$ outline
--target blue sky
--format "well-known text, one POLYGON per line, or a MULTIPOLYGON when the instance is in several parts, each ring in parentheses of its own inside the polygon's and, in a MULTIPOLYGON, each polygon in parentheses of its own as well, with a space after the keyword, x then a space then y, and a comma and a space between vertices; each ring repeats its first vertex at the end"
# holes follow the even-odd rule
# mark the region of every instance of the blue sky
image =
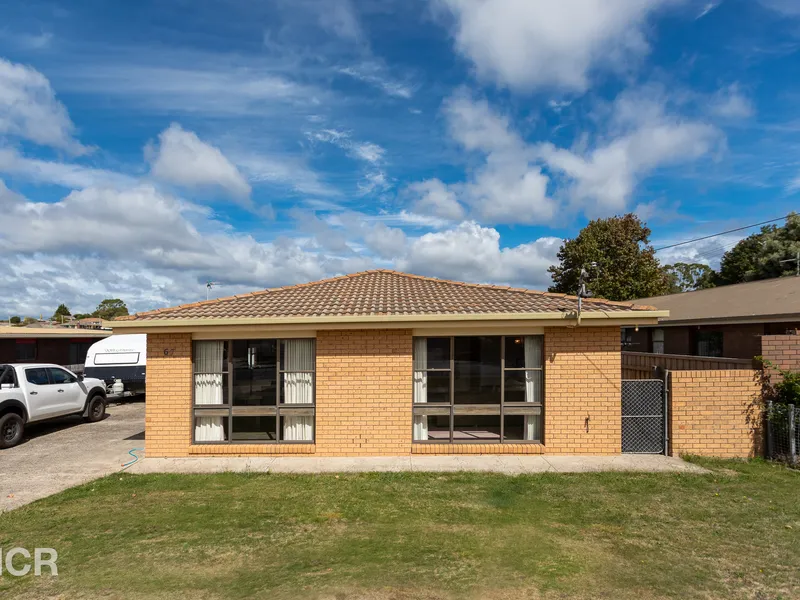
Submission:
MULTIPOLYGON (((136 310, 205 299, 207 279, 223 283, 211 294, 225 295, 380 267, 454 279, 544 288, 561 239, 572 236, 591 218, 635 211, 647 221, 658 246, 780 216, 797 208, 800 189, 800 1, 790 0, 383 0, 167 1, 58 3, 33 1, 4 3, 0 39, 0 242, 0 313, 38 315, 65 301, 74 311, 90 311, 103 297, 122 297, 136 310)), ((714 264, 747 231, 661 252, 662 261, 693 260, 714 264)))

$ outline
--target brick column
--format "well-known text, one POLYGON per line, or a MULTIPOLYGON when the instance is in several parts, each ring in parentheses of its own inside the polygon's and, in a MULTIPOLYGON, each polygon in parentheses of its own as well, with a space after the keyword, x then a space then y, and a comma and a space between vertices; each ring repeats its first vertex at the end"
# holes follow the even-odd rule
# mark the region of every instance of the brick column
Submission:
POLYGON ((192 338, 190 333, 171 334, 147 334, 146 403, 146 457, 173 457, 188 456, 191 441, 192 413, 192 338))
POLYGON ((317 340, 316 385, 316 454, 330 456, 389 455, 403 455, 411 453, 412 425, 412 335, 410 330, 336 330, 332 331, 318 331, 317 340))
POLYGON ((615 454, 621 452, 621 360, 619 327, 545 328, 545 416, 544 445, 548 454, 615 454))

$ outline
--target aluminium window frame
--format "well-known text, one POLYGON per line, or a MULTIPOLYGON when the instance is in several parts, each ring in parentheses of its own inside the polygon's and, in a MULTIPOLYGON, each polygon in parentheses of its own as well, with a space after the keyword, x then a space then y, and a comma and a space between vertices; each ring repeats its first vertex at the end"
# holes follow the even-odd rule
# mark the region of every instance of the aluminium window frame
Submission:
POLYGON ((276 401, 275 405, 265 405, 235 406, 233 402, 234 382, 233 355, 233 342, 242 339, 192 340, 192 417, 190 421, 192 445, 273 445, 282 444, 291 445, 316 444, 316 338, 249 338, 243 341, 260 340, 276 340, 276 401), (238 416, 275 416, 275 440, 233 440, 233 418, 238 416), (197 404, 195 377, 202 374, 227 375, 228 404, 217 405, 197 404), (288 373, 311 373, 312 402, 292 405, 281 404, 282 389, 281 376, 288 373), (195 343, 217 341, 227 344, 227 359, 221 372, 195 372, 195 343), (312 358, 313 370, 287 370, 282 368, 282 342, 296 339, 312 339, 312 358), (281 440, 281 416, 312 416, 312 435, 310 440, 281 440), (203 416, 227 418, 226 439, 219 441, 196 441, 195 436, 196 426, 195 419, 203 416))
POLYGON ((546 434, 544 425, 545 419, 546 361, 545 338, 543 334, 521 335, 491 335, 487 336, 473 335, 446 336, 440 335, 428 335, 414 336, 414 338, 434 338, 450 340, 450 353, 449 368, 429 369, 412 369, 412 374, 419 372, 450 372, 449 403, 417 403, 412 396, 412 444, 433 444, 437 445, 450 444, 533 444, 544 445, 546 434), (499 337, 501 346, 500 377, 500 404, 462 404, 461 407, 471 407, 457 412, 455 401, 455 341, 456 337, 499 337), (482 407, 498 407, 500 419, 500 438, 496 440, 454 440, 454 419, 457 414, 466 415, 472 414, 493 416, 494 412, 480 412, 482 407), (505 375, 507 371, 515 372, 541 371, 541 403, 519 402, 505 402, 505 375), (506 338, 524 338, 527 337, 541 337, 541 368, 505 367, 505 354, 506 338), (444 415, 433 411, 449 408, 449 439, 435 440, 414 440, 414 416, 444 415), (540 440, 505 440, 505 416, 520 415, 538 415, 542 421, 540 440), (506 405, 514 412, 506 413, 506 405))

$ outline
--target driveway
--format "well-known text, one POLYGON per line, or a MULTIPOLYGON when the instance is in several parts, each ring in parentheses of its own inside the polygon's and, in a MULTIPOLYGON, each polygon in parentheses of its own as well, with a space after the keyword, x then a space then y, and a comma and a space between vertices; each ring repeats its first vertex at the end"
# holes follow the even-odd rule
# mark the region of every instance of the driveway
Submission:
POLYGON ((13 448, 0 451, 0 513, 119 470, 123 463, 133 460, 128 453, 131 449, 144 447, 144 400, 109 403, 107 419, 93 424, 84 422, 80 417, 67 417, 28 427, 23 443, 13 448))

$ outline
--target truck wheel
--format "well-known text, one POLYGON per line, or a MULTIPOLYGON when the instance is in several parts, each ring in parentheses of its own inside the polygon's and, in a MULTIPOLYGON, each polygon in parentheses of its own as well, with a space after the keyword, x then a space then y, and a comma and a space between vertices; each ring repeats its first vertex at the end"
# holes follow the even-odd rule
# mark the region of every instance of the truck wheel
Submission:
POLYGON ((100 421, 105 417, 106 411, 106 401, 101 395, 94 395, 89 401, 86 420, 93 423, 100 421))
POLYGON ((21 416, 15 413, 8 413, 0 417, 0 449, 10 448, 20 443, 23 437, 24 427, 24 422, 21 416))

